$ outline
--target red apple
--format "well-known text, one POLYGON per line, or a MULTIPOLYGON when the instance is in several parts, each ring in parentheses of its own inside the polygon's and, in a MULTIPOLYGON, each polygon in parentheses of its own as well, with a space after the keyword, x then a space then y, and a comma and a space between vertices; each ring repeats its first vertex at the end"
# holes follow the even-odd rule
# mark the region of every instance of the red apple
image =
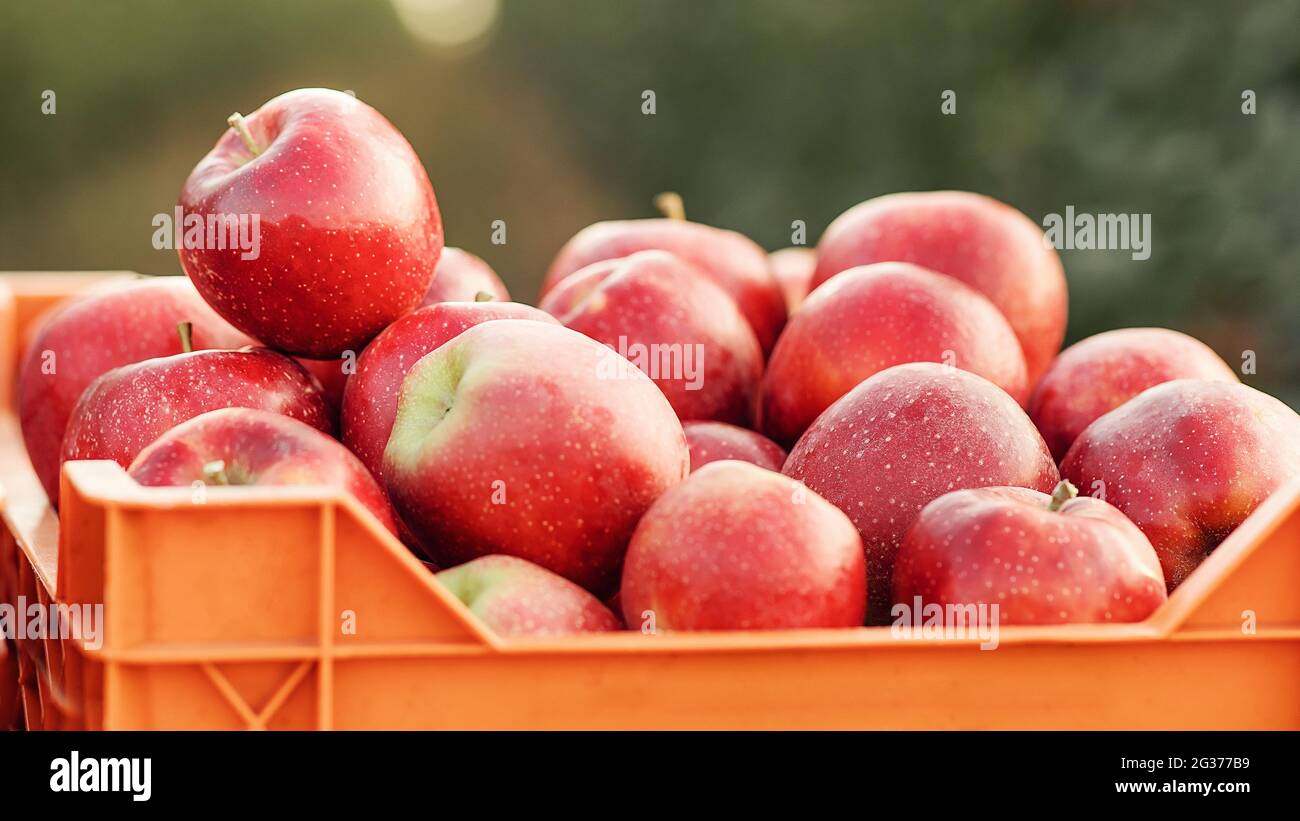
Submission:
POLYGON ((668 251, 639 251, 623 258, 595 263, 561 282, 542 299, 541 308, 558 318, 562 324, 614 349, 653 379, 682 420, 714 420, 745 424, 751 423, 763 366, 763 354, 747 322, 729 296, 695 269, 668 251))
POLYGON ((578 585, 529 561, 512 556, 498 554, 485 556, 437 573, 437 579, 493 631, 504 636, 553 635, 620 630, 622 626, 619 620, 600 600, 578 585))
POLYGON ((992 487, 954 491, 927 504, 902 541, 894 570, 893 601, 913 609, 918 601, 943 607, 947 624, 950 605, 997 605, 997 624, 1016 625, 1142 621, 1167 599, 1157 554, 1141 531, 1113 506, 1094 498, 1073 498, 1077 489, 1063 481, 1052 495, 1021 487, 992 487))
POLYGON ((1107 500, 1132 520, 1151 542, 1160 560, 1169 591, 1177 587, 1258 505, 1283 483, 1300 475, 1300 415, 1275 398, 1236 382, 1179 379, 1151 387, 1093 422, 1077 437, 1060 466, 1063 475, 1084 492, 1107 500))
POLYGON ((792 445, 818 415, 862 380, 893 365, 918 361, 939 362, 978 374, 993 382, 1022 404, 1029 398, 1025 362, 1013 331, 999 311, 978 292, 951 278, 907 263, 881 263, 845 270, 811 293, 791 320, 772 354, 763 381, 761 418, 763 431, 781 444, 792 445))
POLYGON ((517 319, 557 324, 549 314, 529 306, 507 302, 444 302, 418 309, 396 321, 372 341, 357 360, 355 374, 349 378, 344 394, 341 424, 342 440, 382 483, 383 479, 383 457, 397 412, 399 390, 406 375, 421 358, 470 327, 490 320, 517 319))
POLYGON ((403 381, 383 469, 384 482, 399 513, 443 567, 495 552, 521 556, 605 596, 613 592, 628 539, 641 515, 662 492, 686 476, 690 459, 681 426, 664 396, 650 379, 626 362, 611 368, 610 358, 622 359, 603 345, 567 328, 526 320, 498 320, 474 326, 419 360, 403 381))
POLYGON ((40 323, 23 359, 17 385, 17 400, 23 438, 36 473, 52 502, 57 501, 61 444, 72 409, 87 386, 107 370, 147 359, 179 353, 183 349, 176 325, 186 320, 192 324, 192 344, 196 349, 241 347, 253 343, 212 311, 185 277, 161 277, 126 283, 110 282, 60 304, 40 323))
POLYGON ((813 249, 805 247, 788 247, 768 254, 769 266, 781 286, 787 308, 791 314, 796 310, 810 291, 812 277, 816 267, 816 254, 813 249))
POLYGON ((1029 413, 1058 461, 1063 458, 1075 438, 1094 420, 1152 386, 1175 379, 1188 378, 1238 382, 1237 375, 1214 351, 1200 341, 1176 331, 1159 328, 1126 328, 1097 334, 1073 344, 1055 359, 1036 387, 1029 405, 1029 413))
POLYGON ((542 289, 543 298, 563 280, 594 263, 648 250, 666 250, 694 266, 732 297, 754 332, 765 354, 770 351, 786 320, 787 311, 780 285, 770 271, 765 251, 750 239, 736 232, 678 219, 646 219, 597 223, 580 231, 562 248, 548 270, 542 289))
POLYGON ((140 451, 181 422, 218 408, 240 407, 264 410, 296 418, 319 430, 332 433, 332 425, 319 383, 300 365, 291 358, 265 348, 246 348, 236 351, 197 351, 146 360, 112 370, 96 379, 82 395, 72 413, 62 445, 61 461, 106 459, 128 467, 140 451))
POLYGON ((355 362, 349 359, 327 360, 317 360, 295 357, 296 361, 306 369, 320 384, 323 396, 331 418, 337 427, 340 416, 343 396, 349 376, 349 370, 355 366, 355 362))
POLYGON ((421 301, 421 305, 430 305, 445 302, 484 301, 488 298, 507 303, 511 298, 505 285, 490 266, 477 256, 458 248, 445 247, 439 260, 434 277, 421 301))
POLYGON ((396 534, 395 521, 388 500, 375 480, 357 458, 336 440, 305 423, 277 413, 246 408, 228 407, 203 413, 172 428, 139 453, 129 467, 130 476, 145 486, 189 486, 193 484, 275 486, 302 485, 337 487, 351 495, 375 515, 383 526, 396 534))
POLYGON ((785 451, 776 443, 753 431, 726 423, 703 421, 691 421, 683 423, 690 454, 691 471, 694 472, 706 464, 723 460, 739 460, 775 471, 780 471, 786 457, 785 451))
POLYGON ((1058 253, 1046 243, 1043 230, 1020 211, 991 198, 958 190, 893 194, 872 199, 848 210, 829 225, 818 245, 818 265, 811 285, 815 289, 839 272, 855 266, 890 260, 909 262, 955 277, 983 293, 1001 310, 1018 337, 1026 359, 1029 385, 1035 384, 1059 349, 1065 333, 1067 312, 1066 281, 1058 253))
POLYGON ((731 630, 861 626, 866 608, 866 571, 861 541, 850 520, 830 503, 785 476, 741 461, 720 461, 706 466, 667 492, 644 515, 628 547, 620 596, 626 624, 634 629, 652 622, 656 630, 731 630))
POLYGON ((235 326, 278 350, 315 359, 333 359, 360 348, 391 322, 417 306, 429 285, 443 245, 441 220, 429 180, 415 152, 399 132, 376 110, 347 94, 326 89, 300 89, 275 97, 249 116, 231 115, 231 127, 192 171, 179 196, 186 222, 200 219, 206 227, 223 218, 244 219, 247 235, 258 239, 246 247, 186 239, 179 250, 181 265, 210 305, 235 326))
POLYGON ((1044 442, 1024 412, 1006 392, 981 377, 959 369, 931 363, 910 363, 889 368, 868 378, 828 408, 803 435, 787 459, 782 472, 802 482, 845 512, 859 529, 866 550, 871 607, 870 623, 887 624, 894 561, 904 535, 924 506, 944 493, 965 488, 1004 485, 1051 491, 1061 478, 1044 442))

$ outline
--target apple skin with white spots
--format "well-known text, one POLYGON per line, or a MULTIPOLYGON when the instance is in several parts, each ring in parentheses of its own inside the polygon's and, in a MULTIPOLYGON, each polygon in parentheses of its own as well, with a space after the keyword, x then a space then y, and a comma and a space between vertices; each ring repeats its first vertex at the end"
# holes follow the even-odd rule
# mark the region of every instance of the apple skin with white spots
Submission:
POLYGON ((658 496, 687 476, 690 458, 681 425, 665 397, 648 377, 603 345, 561 326, 529 320, 502 319, 475 325, 419 360, 402 383, 396 416, 384 456, 383 481, 400 516, 431 551, 434 562, 445 568, 488 554, 502 553, 522 557, 577 583, 603 598, 613 593, 625 550, 637 522, 658 496))
POLYGON ((655 250, 668 251, 693 266, 730 296, 750 325, 765 355, 770 352, 786 321, 787 311, 781 287, 769 268, 767 256, 761 247, 740 233, 684 220, 648 219, 598 222, 578 232, 561 248, 547 272, 541 292, 542 299, 565 279, 594 263, 628 256, 638 251, 655 250))
POLYGON ((942 362, 986 377, 1023 405, 1029 394, 1024 358, 1014 333, 999 310, 979 292, 954 279, 908 263, 885 262, 844 270, 812 292, 792 317, 773 352, 763 378, 760 427, 766 435, 786 446, 793 445, 819 414, 864 379, 893 365, 919 361, 942 362))
POLYGON ((626 555, 620 598, 626 624, 636 630, 652 618, 655 630, 721 630, 854 627, 863 624, 867 604, 866 567, 861 541, 851 521, 836 507, 786 476, 741 461, 719 461, 706 465, 663 495, 641 519, 626 555))
POLYGON ((82 395, 72 413, 62 445, 61 462, 76 460, 114 460, 126 469, 143 449, 180 423, 212 410, 230 407, 261 409, 295 418, 329 435, 334 429, 319 383, 296 360, 265 348, 246 348, 235 351, 204 350, 147 360, 111 370, 94 381, 82 395))
POLYGON ((503 636, 541 636, 622 630, 620 619, 597 598, 578 585, 529 561, 508 555, 495 554, 481 557, 438 573, 436 578, 494 632, 503 636))
POLYGON ((370 343, 357 359, 356 372, 348 380, 342 400, 341 439, 361 460, 382 483, 384 454, 397 412, 398 398, 402 383, 408 373, 420 359, 469 328, 488 321, 510 319, 537 321, 554 325, 558 322, 547 313, 533 307, 511 302, 471 302, 459 301, 424 306, 394 322, 370 343))
POLYGON ((1085 494, 1099 496, 1122 511, 1150 540, 1161 562, 1170 593, 1277 488, 1300 475, 1300 415, 1279 400, 1247 386, 1234 382, 1180 379, 1153 386, 1093 422, 1076 439, 1061 464, 1061 473, 1085 494))
POLYGON ((345 491, 367 508, 387 530, 396 534, 395 519, 386 495, 361 462, 337 440, 305 423, 285 415, 255 409, 234 407, 206 412, 173 427, 138 454, 127 471, 134 480, 145 486, 190 486, 196 481, 211 485, 286 486, 314 486, 335 487, 345 491))
POLYGON ((1067 289, 1063 266, 1057 252, 1046 243, 1042 228, 1018 210, 993 198, 963 191, 931 191, 888 194, 856 205, 837 217, 822 235, 817 248, 818 264, 811 283, 814 290, 841 271, 857 266, 886 261, 906 261, 956 278, 984 294, 1004 315, 1020 341, 1026 361, 1029 385, 1035 384, 1061 346, 1065 334, 1067 317, 1067 289))
POLYGON ((73 408, 88 385, 109 370, 143 360, 182 353, 182 342, 176 326, 182 322, 191 322, 193 349, 239 348, 255 342, 215 314, 185 277, 174 276, 153 278, 125 283, 113 281, 60 304, 40 322, 27 348, 17 382, 17 403, 24 443, 36 473, 52 504, 57 505, 61 446, 73 408))
POLYGON ((782 472, 798 480, 844 511, 859 529, 866 552, 871 606, 869 624, 888 624, 894 561, 903 537, 926 504, 949 491, 973 487, 1015 486, 1050 492, 1060 480, 1057 468, 1037 430, 1016 401, 994 384, 965 370, 932 363, 912 363, 894 366, 869 377, 827 409, 806 431, 787 458, 782 472))
POLYGON ((692 421, 682 423, 690 451, 691 471, 695 472, 705 465, 716 461, 729 460, 743 461, 774 471, 780 471, 787 454, 779 445, 754 431, 726 423, 705 421, 692 421))
POLYGON ((480 257, 455 247, 445 247, 442 252, 433 279, 421 301, 421 307, 444 302, 470 302, 483 299, 485 295, 495 301, 510 302, 511 298, 507 288, 493 269, 480 257))
POLYGON ((227 129, 211 151, 194 167, 178 199, 186 215, 256 215, 260 222, 259 254, 248 260, 240 248, 179 248, 181 265, 208 303, 234 326, 277 350, 314 359, 333 359, 360 348, 394 320, 418 306, 429 286, 443 246, 442 223, 429 178, 410 144, 380 113, 346 93, 325 89, 300 89, 275 97, 243 120, 259 153, 254 154, 234 128, 227 129))
POLYGON ((564 279, 541 300, 540 307, 557 318, 562 324, 622 353, 644 345, 644 356, 628 355, 636 365, 652 367, 648 374, 663 392, 681 420, 711 420, 743 425, 752 424, 763 367, 763 354, 750 327, 732 299, 691 264, 666 251, 650 250, 596 263, 564 279), (670 357, 655 354, 656 350, 674 352, 670 357))
POLYGON ((1115 507, 1092 497, 1070 498, 1052 510, 1053 496, 1021 487, 990 487, 955 491, 926 504, 902 542, 894 569, 893 602, 913 607, 918 596, 923 605, 948 605, 996 605, 999 625, 1132 622, 1144 620, 1166 600, 1164 579, 1156 553, 1142 532, 1115 507))
POLYGON ((1073 441, 1091 422, 1152 386, 1175 379, 1186 378, 1238 382, 1238 376, 1215 352, 1199 340, 1176 331, 1160 328, 1124 328, 1104 332, 1081 340, 1063 351, 1053 362, 1035 388, 1028 410, 1056 459, 1062 460, 1073 441))

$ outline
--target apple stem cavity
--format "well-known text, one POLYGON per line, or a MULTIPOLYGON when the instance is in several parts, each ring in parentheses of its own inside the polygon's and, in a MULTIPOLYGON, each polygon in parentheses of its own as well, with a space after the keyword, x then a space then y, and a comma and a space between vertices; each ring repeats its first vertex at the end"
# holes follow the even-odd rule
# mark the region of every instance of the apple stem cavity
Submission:
POLYGON ((1062 480, 1055 488, 1052 494, 1047 508, 1049 512, 1057 512, 1068 501, 1074 498, 1078 495, 1078 491, 1077 487, 1067 480, 1062 480))
POLYGON ((182 351, 184 353, 193 353, 192 334, 193 326, 191 322, 187 321, 177 322, 177 330, 180 340, 182 351))
POLYGON ((205 483, 208 484, 224 486, 230 485, 229 478, 225 470, 225 465, 224 460, 214 460, 203 465, 202 469, 205 483))
POLYGON ((245 120, 242 114, 238 112, 234 112, 227 119, 229 126, 235 130, 250 153, 255 157, 260 155, 261 150, 254 140, 245 120))
POLYGON ((486 302, 490 302, 495 299, 494 295, 486 291, 481 290, 475 293, 474 301, 479 303, 486 302))
POLYGON ((678 221, 685 221, 686 217, 683 198, 676 192, 669 192, 659 193, 654 199, 654 203, 664 216, 670 219, 678 221))

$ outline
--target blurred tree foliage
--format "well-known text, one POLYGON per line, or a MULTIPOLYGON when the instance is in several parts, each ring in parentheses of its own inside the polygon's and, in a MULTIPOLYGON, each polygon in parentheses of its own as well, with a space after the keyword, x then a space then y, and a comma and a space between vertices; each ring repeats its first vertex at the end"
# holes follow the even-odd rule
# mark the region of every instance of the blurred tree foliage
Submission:
POLYGON ((1071 289, 1070 339, 1124 325, 1166 325, 1201 336, 1233 364, 1255 350, 1259 373, 1244 380, 1300 405, 1300 4, 1291 0, 1224 2, 801 2, 797 0, 504 0, 495 29, 477 50, 433 51, 408 34, 388 1, 47 2, 6 4, 0 15, 0 175, 0 269, 126 268, 175 273, 175 254, 150 247, 152 214, 169 210, 189 169, 218 136, 231 109, 248 111, 280 91, 307 84, 349 88, 388 115, 420 151, 438 192, 451 242, 481 254, 498 267, 521 299, 532 299, 550 257, 571 233, 597 218, 650 215, 652 194, 668 188, 683 192, 691 217, 743 230, 770 248, 789 244, 791 220, 806 220, 810 241, 843 209, 870 196, 897 190, 956 188, 984 192, 1012 203, 1039 223, 1047 212, 1150 213, 1153 231, 1150 260, 1136 261, 1125 251, 1064 251, 1071 289), (500 218, 510 227, 505 247, 490 244, 490 224, 500 218), (942 115, 940 94, 955 91, 957 114, 942 115), (41 93, 56 92, 57 114, 41 114, 41 93), (1257 114, 1242 114, 1242 93, 1256 92, 1257 114), (641 114, 643 91, 655 91, 656 114, 641 114))

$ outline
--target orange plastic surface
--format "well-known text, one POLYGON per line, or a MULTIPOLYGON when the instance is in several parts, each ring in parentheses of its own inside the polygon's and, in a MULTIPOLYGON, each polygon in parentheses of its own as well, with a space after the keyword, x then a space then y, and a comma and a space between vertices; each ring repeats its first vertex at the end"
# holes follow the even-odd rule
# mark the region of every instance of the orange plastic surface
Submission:
POLYGON ((998 650, 980 651, 978 639, 895 639, 888 628, 767 632, 644 635, 639 632, 542 639, 503 639, 490 634, 413 556, 354 501, 333 491, 297 488, 210 488, 199 498, 188 488, 141 488, 113 462, 72 462, 63 473, 61 518, 51 512, 26 457, 12 406, 13 363, 27 324, 40 307, 86 283, 84 278, 5 274, 0 281, 0 388, 7 393, 0 419, 0 601, 104 603, 106 622, 103 646, 93 650, 77 639, 22 639, 0 654, 0 726, 113 729, 196 728, 1240 728, 1300 729, 1300 482, 1277 492, 1208 559, 1151 619, 1141 624, 1002 628, 998 650))

